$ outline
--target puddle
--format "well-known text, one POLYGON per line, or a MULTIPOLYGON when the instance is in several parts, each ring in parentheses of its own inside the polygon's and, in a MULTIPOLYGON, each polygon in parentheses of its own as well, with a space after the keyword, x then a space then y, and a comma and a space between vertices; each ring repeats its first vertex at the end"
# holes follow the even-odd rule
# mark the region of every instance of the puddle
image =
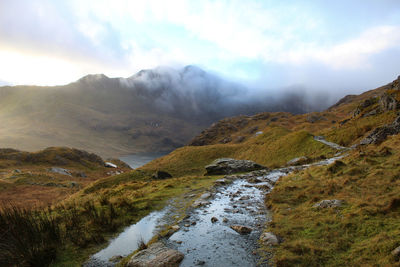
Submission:
POLYGON ((93 266, 113 266, 113 264, 109 262, 110 258, 117 255, 126 256, 133 252, 138 248, 138 244, 141 239, 146 243, 156 234, 159 229, 159 227, 162 223, 163 217, 167 214, 168 210, 167 208, 163 209, 163 210, 150 213, 150 214, 143 218, 138 222, 128 227, 114 239, 110 241, 108 246, 92 256, 90 260, 85 265, 86 267, 93 266))

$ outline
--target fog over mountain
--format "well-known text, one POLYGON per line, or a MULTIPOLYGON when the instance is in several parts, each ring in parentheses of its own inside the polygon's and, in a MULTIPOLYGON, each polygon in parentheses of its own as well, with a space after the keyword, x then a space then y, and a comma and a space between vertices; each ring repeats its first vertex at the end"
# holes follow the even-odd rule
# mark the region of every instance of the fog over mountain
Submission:
POLYGON ((224 79, 194 66, 187 66, 180 69, 164 67, 141 71, 128 78, 109 78, 102 74, 88 75, 75 82, 62 86, 43 87, 37 86, 8 86, 0 87, 0 120, 8 127, 0 129, 0 147, 11 147, 28 150, 34 150, 50 146, 69 146, 83 148, 107 156, 112 156, 140 152, 168 151, 185 144, 205 127, 222 118, 242 114, 249 115, 264 111, 286 111, 294 113, 302 113, 323 108, 329 104, 323 96, 309 95, 300 88, 285 89, 283 94, 265 93, 261 90, 250 90, 244 86, 224 79))

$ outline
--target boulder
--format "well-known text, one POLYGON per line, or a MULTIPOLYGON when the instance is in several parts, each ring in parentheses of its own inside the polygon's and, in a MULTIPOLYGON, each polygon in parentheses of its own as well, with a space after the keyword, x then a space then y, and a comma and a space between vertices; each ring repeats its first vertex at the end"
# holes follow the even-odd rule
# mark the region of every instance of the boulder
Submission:
POLYGON ((172 175, 167 172, 163 171, 156 171, 152 176, 153 179, 161 180, 165 179, 172 178, 172 175))
POLYGON ((117 165, 110 162, 105 162, 104 165, 105 167, 112 168, 117 168, 118 166, 117 165))
POLYGON ((250 234, 252 231, 252 229, 248 227, 240 225, 232 225, 229 227, 240 234, 244 235, 245 234, 250 234))
POLYGON ((204 200, 210 198, 212 196, 211 193, 208 192, 203 194, 200 196, 201 197, 199 198, 204 200))
POLYGON ((56 173, 69 176, 72 176, 70 171, 66 169, 57 167, 52 167, 47 170, 49 172, 56 173))
POLYGON ((279 243, 279 241, 277 237, 273 233, 269 232, 265 232, 260 236, 260 240, 268 245, 278 245, 279 243))
POLYGON ((379 144, 383 142, 388 136, 393 135, 400 133, 400 116, 394 120, 392 124, 390 124, 374 129, 367 137, 362 140, 361 139, 360 145, 375 144, 379 144))
POLYGON ((161 242, 152 243, 148 248, 138 252, 137 254, 133 255, 127 265, 129 267, 150 267, 148 266, 157 267, 178 267, 180 263, 184 258, 184 254, 176 250, 171 249, 167 247, 161 242))
POLYGON ((215 175, 228 174, 242 172, 248 172, 256 170, 264 169, 268 169, 267 168, 252 161, 248 160, 238 160, 230 158, 219 158, 221 159, 217 159, 209 165, 205 167, 207 171, 206 175, 215 175))
POLYGON ((343 205, 343 201, 341 200, 334 199, 332 200, 323 200, 318 203, 314 204, 313 207, 316 208, 326 208, 339 207, 343 205))

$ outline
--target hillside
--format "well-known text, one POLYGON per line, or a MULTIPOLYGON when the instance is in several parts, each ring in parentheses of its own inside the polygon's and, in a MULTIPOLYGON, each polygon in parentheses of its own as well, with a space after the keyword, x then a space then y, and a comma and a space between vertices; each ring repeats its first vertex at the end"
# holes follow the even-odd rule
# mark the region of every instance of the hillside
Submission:
MULTIPOLYGON (((199 214, 213 214, 214 210, 197 210, 193 206, 207 191, 211 195, 226 194, 233 199, 234 192, 223 192, 230 187, 225 184, 218 187, 219 179, 243 179, 246 175, 256 179, 248 188, 257 188, 257 179, 262 179, 268 171, 279 171, 282 176, 273 187, 264 186, 265 204, 268 210, 262 225, 264 231, 276 234, 276 241, 272 246, 260 239, 258 251, 249 254, 258 254, 278 266, 397 266, 400 253, 391 252, 400 245, 398 222, 399 217, 398 154, 400 144, 398 111, 400 107, 400 78, 386 85, 359 95, 347 96, 325 111, 297 115, 284 112, 266 112, 248 116, 229 117, 213 124, 192 140, 189 145, 180 148, 135 170, 94 180, 61 202, 56 203, 48 212, 62 226, 64 239, 39 248, 45 250, 51 245, 57 252, 50 257, 55 266, 79 265, 102 246, 108 237, 126 225, 134 223, 152 212, 166 206, 173 206, 176 210, 165 229, 150 242, 167 239, 172 225, 177 224, 187 232, 196 227, 184 218, 199 214), (252 160, 268 168, 260 174, 218 175, 206 175, 206 166, 220 158, 252 160), (341 152, 314 137, 323 135, 327 140, 346 147, 341 152), (339 155, 344 156, 339 160, 335 159, 328 165, 306 165, 339 155), (338 206, 320 208, 316 205, 324 200, 338 200, 338 206), (288 168, 292 159, 301 157, 302 161, 297 167, 288 168), (170 173, 171 177, 159 178, 156 174, 159 170, 170 173), (74 222, 68 222, 73 216, 74 222)), ((264 210, 248 196, 245 209, 255 209, 257 215, 264 210)), ((40 256, 28 254, 27 259, 44 259, 40 256)), ((224 222, 217 223, 218 227, 225 227, 224 222)), ((121 262, 121 266, 129 260, 130 256, 121 262)), ((13 154, 14 150, 3 151, 13 154)), ((14 165, 3 167, 13 169, 14 165)))
POLYGON ((248 96, 248 90, 243 86, 226 80, 193 66, 188 66, 178 70, 167 68, 158 68, 150 70, 143 70, 128 78, 109 78, 102 74, 88 75, 75 82, 61 86, 44 87, 34 86, 11 86, 0 87, 0 119, 3 125, 8 125, 0 129, 0 147, 10 147, 23 150, 33 151, 52 146, 62 146, 75 147, 93 152, 106 157, 145 152, 168 152, 185 144, 203 129, 213 122, 225 117, 241 114, 253 114, 263 111, 284 110, 297 113, 305 112, 316 108, 295 95, 283 97, 276 101, 269 96, 256 97, 248 96))

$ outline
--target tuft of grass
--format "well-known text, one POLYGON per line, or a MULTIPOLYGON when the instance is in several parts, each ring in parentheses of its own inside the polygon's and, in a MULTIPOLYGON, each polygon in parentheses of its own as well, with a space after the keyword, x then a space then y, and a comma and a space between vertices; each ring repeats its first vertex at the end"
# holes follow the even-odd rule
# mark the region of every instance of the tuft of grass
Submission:
POLYGON ((56 257, 57 249, 61 246, 63 239, 62 231, 58 222, 50 210, 37 211, 9 205, 4 205, 0 211, 0 266, 48 266, 56 257))

